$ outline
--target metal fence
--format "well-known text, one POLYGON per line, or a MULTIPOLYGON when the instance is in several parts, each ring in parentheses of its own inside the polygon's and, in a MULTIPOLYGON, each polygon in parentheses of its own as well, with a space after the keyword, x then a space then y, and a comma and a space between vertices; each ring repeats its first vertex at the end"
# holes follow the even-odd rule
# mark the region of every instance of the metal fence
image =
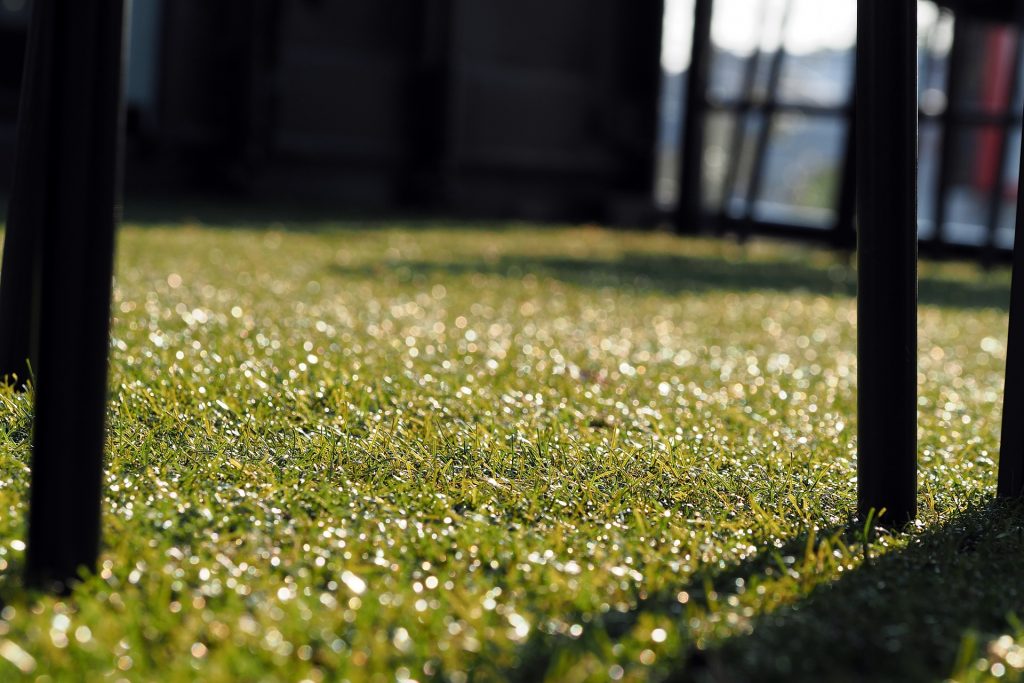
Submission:
MULTIPOLYGON (((674 18, 691 23, 693 50, 685 73, 668 72, 667 83, 685 79, 685 105, 663 122, 661 155, 678 160, 678 189, 672 214, 680 232, 709 231, 718 233, 782 235, 817 240, 848 249, 854 247, 854 41, 851 33, 809 49, 806 36, 811 12, 833 12, 847 17, 856 7, 856 0, 831 0, 815 4, 793 0, 762 0, 744 4, 756 30, 741 43, 722 28, 739 6, 738 0, 676 0, 689 6, 674 18), (673 125, 682 126, 678 139, 670 132, 673 125)), ((922 2, 918 3, 917 65, 920 75, 917 92, 920 132, 918 225, 922 252, 934 255, 965 255, 990 261, 1008 258, 1012 246, 1022 108, 1024 104, 1024 47, 1019 16, 1011 11, 1018 3, 922 2)), ((662 174, 675 175, 671 162, 662 165, 662 174)))

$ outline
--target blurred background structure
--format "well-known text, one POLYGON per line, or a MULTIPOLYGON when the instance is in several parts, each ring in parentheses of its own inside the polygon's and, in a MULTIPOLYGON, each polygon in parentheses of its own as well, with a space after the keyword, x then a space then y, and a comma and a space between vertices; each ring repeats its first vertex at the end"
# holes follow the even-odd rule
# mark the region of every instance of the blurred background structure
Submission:
MULTIPOLYGON (((646 204, 653 179, 662 3, 625 0, 504 0, 482 3, 471 0, 347 0, 343 3, 314 0, 137 0, 133 3, 127 88, 129 143, 127 169, 127 193, 185 190, 334 202, 351 207, 407 207, 545 219, 602 217, 622 206, 646 204)), ((0 167, 8 169, 29 2, 22 0, 0 1, 0 141, 0 167)))
MULTIPOLYGON (((738 232, 789 233, 816 236, 842 246, 853 244, 851 128, 856 12, 856 0, 713 0, 707 85, 691 112, 681 106, 690 73, 695 0, 668 0, 663 57, 665 68, 656 199, 663 208, 680 203, 680 156, 693 153, 680 147, 679 133, 698 116, 703 140, 697 168, 699 196, 681 212, 681 229, 694 225, 738 232)), ((1022 53, 1019 24, 1013 21, 1019 3, 919 1, 920 145, 919 229, 923 250, 934 252, 978 251, 990 258, 1012 247, 1024 92, 1021 69, 1022 53)))
MULTIPOLYGON (((187 194, 323 202, 352 209, 437 211, 451 214, 644 224, 673 219, 680 231, 803 236, 849 248, 853 242, 852 109, 856 0, 488 0, 350 0, 340 4, 321 0, 134 0, 127 89, 129 114, 128 197, 163 197, 187 194), (690 79, 694 45, 706 47, 705 73, 690 79), (703 6, 711 21, 694 21, 703 6)), ((999 256, 1012 246, 1024 89, 1024 41, 1012 14, 1017 3, 988 0, 920 1, 920 233, 924 250, 999 256)), ((30 0, 0 0, 0 194, 9 186, 19 82, 30 0)))

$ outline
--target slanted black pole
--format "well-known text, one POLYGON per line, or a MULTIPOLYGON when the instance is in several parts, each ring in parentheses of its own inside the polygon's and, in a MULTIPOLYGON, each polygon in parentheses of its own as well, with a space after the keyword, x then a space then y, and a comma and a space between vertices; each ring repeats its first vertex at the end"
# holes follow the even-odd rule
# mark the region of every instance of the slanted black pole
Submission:
POLYGON ((858 0, 858 28, 856 114, 858 239, 858 508, 863 517, 874 511, 884 525, 902 525, 916 515, 916 425, 917 189, 917 0, 858 0))
MULTIPOLYGON (((1024 239, 1021 227, 1024 222, 1024 187, 1018 190, 1008 339, 998 479, 998 495, 1003 498, 1024 497, 1024 239)), ((1022 144, 1020 178, 1024 180, 1024 144, 1022 144)))
MULTIPOLYGON (((26 569, 29 584, 64 590, 81 572, 95 567, 99 548, 101 496, 110 307, 116 205, 119 200, 122 113, 121 100, 122 38, 124 15, 122 0, 35 0, 32 15, 19 137, 12 229, 25 237, 6 253, 5 263, 26 258, 31 279, 36 283, 32 295, 37 343, 36 398, 26 569)), ((24 297, 26 292, 14 290, 9 296, 24 297)))
POLYGON ((705 118, 709 70, 711 57, 711 30, 713 7, 713 0, 696 0, 695 4, 692 52, 684 99, 684 119, 679 156, 679 191, 675 222, 677 232, 690 233, 700 231, 703 214, 703 167, 705 118))
MULTIPOLYGON (((744 66, 740 103, 728 145, 729 155, 729 162, 723 184, 721 212, 729 215, 733 199, 736 198, 743 158, 744 143, 750 134, 751 123, 758 109, 755 104, 755 92, 763 54, 761 41, 757 40, 744 66)), ((757 19, 759 24, 765 24, 769 10, 769 3, 762 3, 757 19)), ((719 225, 716 232, 721 233, 725 225, 719 225)), ((749 215, 750 208, 749 203, 745 208, 745 212, 749 215)), ((748 177, 747 187, 750 185, 748 177)))
MULTIPOLYGON (((750 179, 747 189, 747 199, 745 204, 746 216, 739 230, 739 237, 742 242, 748 239, 756 219, 755 208, 763 189, 769 143, 773 130, 777 112, 780 82, 786 57, 786 40, 789 30, 789 24, 793 8, 793 0, 787 0, 783 8, 783 13, 780 23, 780 31, 779 44, 769 63, 768 81, 766 87, 766 96, 763 109, 763 122, 756 139, 750 179)), ((735 149, 732 154, 741 154, 743 150, 735 149)))

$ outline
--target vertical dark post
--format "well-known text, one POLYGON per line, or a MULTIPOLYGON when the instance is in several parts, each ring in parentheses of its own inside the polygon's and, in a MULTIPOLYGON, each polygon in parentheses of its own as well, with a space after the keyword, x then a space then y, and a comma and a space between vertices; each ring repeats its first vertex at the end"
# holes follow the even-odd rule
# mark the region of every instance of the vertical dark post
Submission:
POLYGON ((41 52, 45 41, 39 21, 32 20, 30 24, 19 111, 12 192, 9 200, 0 280, 0 381, 11 381, 19 388, 24 388, 29 378, 34 353, 38 286, 38 246, 40 214, 46 203, 38 188, 43 184, 45 171, 36 154, 46 146, 46 132, 38 120, 38 110, 46 99, 46 84, 39 82, 33 65, 47 59, 41 52))
POLYGON ((680 167, 679 195, 675 221, 677 232, 695 232, 700 229, 703 211, 703 165, 705 118, 709 69, 711 56, 711 29, 713 6, 713 0, 696 0, 691 61, 687 81, 684 106, 685 116, 679 161, 680 167))
MULTIPOLYGON (((1018 189, 1009 326, 998 480, 998 495, 1003 498, 1024 496, 1024 414, 1024 236, 1021 226, 1024 221, 1024 187, 1018 189)), ((1020 177, 1024 179, 1024 140, 1022 142, 1020 177)))
POLYGON ((858 0, 858 22, 856 120, 858 200, 858 278, 858 490, 859 513, 884 512, 881 523, 900 526, 916 516, 916 419, 917 195, 917 41, 916 0, 858 0))
POLYGON ((109 322, 116 205, 119 201, 123 0, 36 0, 33 11, 26 84, 21 98, 30 117, 19 129, 17 194, 11 203, 25 208, 14 228, 34 234, 34 254, 11 254, 11 258, 32 258, 36 283, 38 358, 27 559, 27 581, 35 586, 65 588, 81 571, 95 566, 99 544, 109 322))

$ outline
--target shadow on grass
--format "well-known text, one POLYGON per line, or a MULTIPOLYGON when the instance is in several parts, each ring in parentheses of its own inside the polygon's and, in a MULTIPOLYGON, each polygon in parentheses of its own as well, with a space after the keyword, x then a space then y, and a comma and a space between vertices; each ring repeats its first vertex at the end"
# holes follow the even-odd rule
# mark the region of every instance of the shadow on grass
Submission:
MULTIPOLYGON (((425 275, 478 273, 511 276, 528 273, 551 276, 573 284, 589 286, 626 286, 668 293, 711 291, 804 291, 831 296, 854 296, 856 292, 856 273, 837 255, 832 267, 816 267, 801 261, 731 261, 725 258, 638 253, 626 253, 621 259, 609 261, 554 257, 535 258, 508 256, 493 260, 449 262, 407 261, 360 269, 338 269, 343 273, 371 275, 386 268, 399 268, 425 275)), ((420 213, 397 214, 382 218, 379 212, 354 212, 330 203, 262 201, 229 202, 200 196, 168 199, 152 198, 129 201, 125 208, 125 222, 142 228, 195 223, 225 229, 272 229, 290 232, 373 231, 396 226, 411 230, 439 228, 473 231, 510 232, 523 228, 522 221, 455 219, 420 213)), ((925 275, 920 279, 919 294, 921 304, 963 308, 992 308, 1008 311, 1009 282, 979 273, 975 282, 925 275)))
MULTIPOLYGON (((534 259, 514 256, 447 263, 406 261, 380 265, 380 269, 396 267, 427 275, 478 273, 511 276, 528 273, 543 274, 575 284, 602 286, 630 286, 669 293, 716 290, 737 291, 803 291, 832 296, 854 296, 856 292, 855 272, 837 255, 832 267, 817 267, 802 261, 731 261, 726 258, 627 252, 621 259, 612 261, 577 259, 554 256, 534 259)), ((201 197, 165 199, 153 198, 127 202, 124 220, 140 228, 193 223, 229 229, 274 229, 292 232, 373 231, 400 225, 403 229, 464 229, 468 231, 512 232, 521 229, 524 223, 504 220, 467 220, 420 213, 397 214, 382 218, 379 212, 357 212, 339 209, 335 204, 263 202, 259 201, 233 202, 201 197)), ((1009 281, 979 273, 974 281, 922 275, 918 293, 922 304, 963 308, 992 308, 1008 311, 1009 281)), ((368 268, 354 272, 373 274, 378 269, 368 268)))
MULTIPOLYGON (((818 295, 852 297, 856 295, 856 273, 849 265, 818 266, 791 260, 729 260, 723 257, 705 257, 634 252, 627 252, 619 258, 606 260, 584 258, 504 256, 489 259, 443 262, 421 261, 399 261, 356 267, 334 266, 334 273, 347 276, 372 277, 385 272, 396 272, 402 277, 463 276, 476 274, 518 278, 528 275, 551 278, 578 286, 619 288, 626 287, 668 294, 693 293, 713 291, 756 292, 805 292, 818 295)), ((919 286, 919 299, 922 304, 959 308, 991 308, 1007 311, 1009 302, 1009 283, 980 274, 976 281, 957 280, 931 276, 922 277, 919 286)))
MULTIPOLYGON (((663 670, 664 680, 676 683, 730 683, 736 681, 944 681, 954 672, 965 635, 978 632, 985 638, 996 637, 1010 627, 1012 616, 1024 612, 1024 504, 993 502, 968 509, 948 523, 915 536, 909 546, 868 560, 832 581, 820 584, 795 602, 755 618, 750 633, 682 652, 663 670)), ((736 591, 738 578, 748 590, 785 568, 785 555, 801 555, 808 544, 805 537, 721 571, 700 573, 689 585, 643 599, 631 613, 603 615, 590 625, 588 637, 580 641, 539 635, 525 649, 522 668, 509 675, 516 680, 539 680, 557 671, 567 652, 585 650, 599 642, 616 642, 645 615, 671 616, 686 633, 686 613, 677 598, 678 590, 688 591, 691 605, 707 606, 711 593, 720 604, 736 591)), ((860 532, 853 526, 839 532, 839 537, 854 541, 860 532)))
POLYGON ((390 212, 385 216, 379 211, 368 210, 362 211, 339 206, 335 203, 310 201, 292 202, 251 200, 243 201, 226 201, 217 197, 185 196, 169 198, 129 198, 124 207, 123 222, 139 228, 160 227, 174 225, 197 225, 220 229, 257 230, 273 230, 298 233, 315 233, 336 231, 340 229, 350 232, 400 226, 404 229, 461 228, 476 230, 501 231, 519 229, 523 223, 509 220, 473 220, 449 217, 420 211, 390 212))
POLYGON ((834 582, 823 584, 797 603, 760 618, 749 636, 728 640, 698 659, 703 664, 682 672, 675 680, 725 681, 748 678, 755 673, 761 680, 910 681, 940 681, 950 677, 965 635, 972 630, 995 637, 1007 629, 1009 616, 1024 610, 1024 508, 1018 503, 994 502, 967 510, 946 524, 915 538, 909 547, 873 559, 834 582))

